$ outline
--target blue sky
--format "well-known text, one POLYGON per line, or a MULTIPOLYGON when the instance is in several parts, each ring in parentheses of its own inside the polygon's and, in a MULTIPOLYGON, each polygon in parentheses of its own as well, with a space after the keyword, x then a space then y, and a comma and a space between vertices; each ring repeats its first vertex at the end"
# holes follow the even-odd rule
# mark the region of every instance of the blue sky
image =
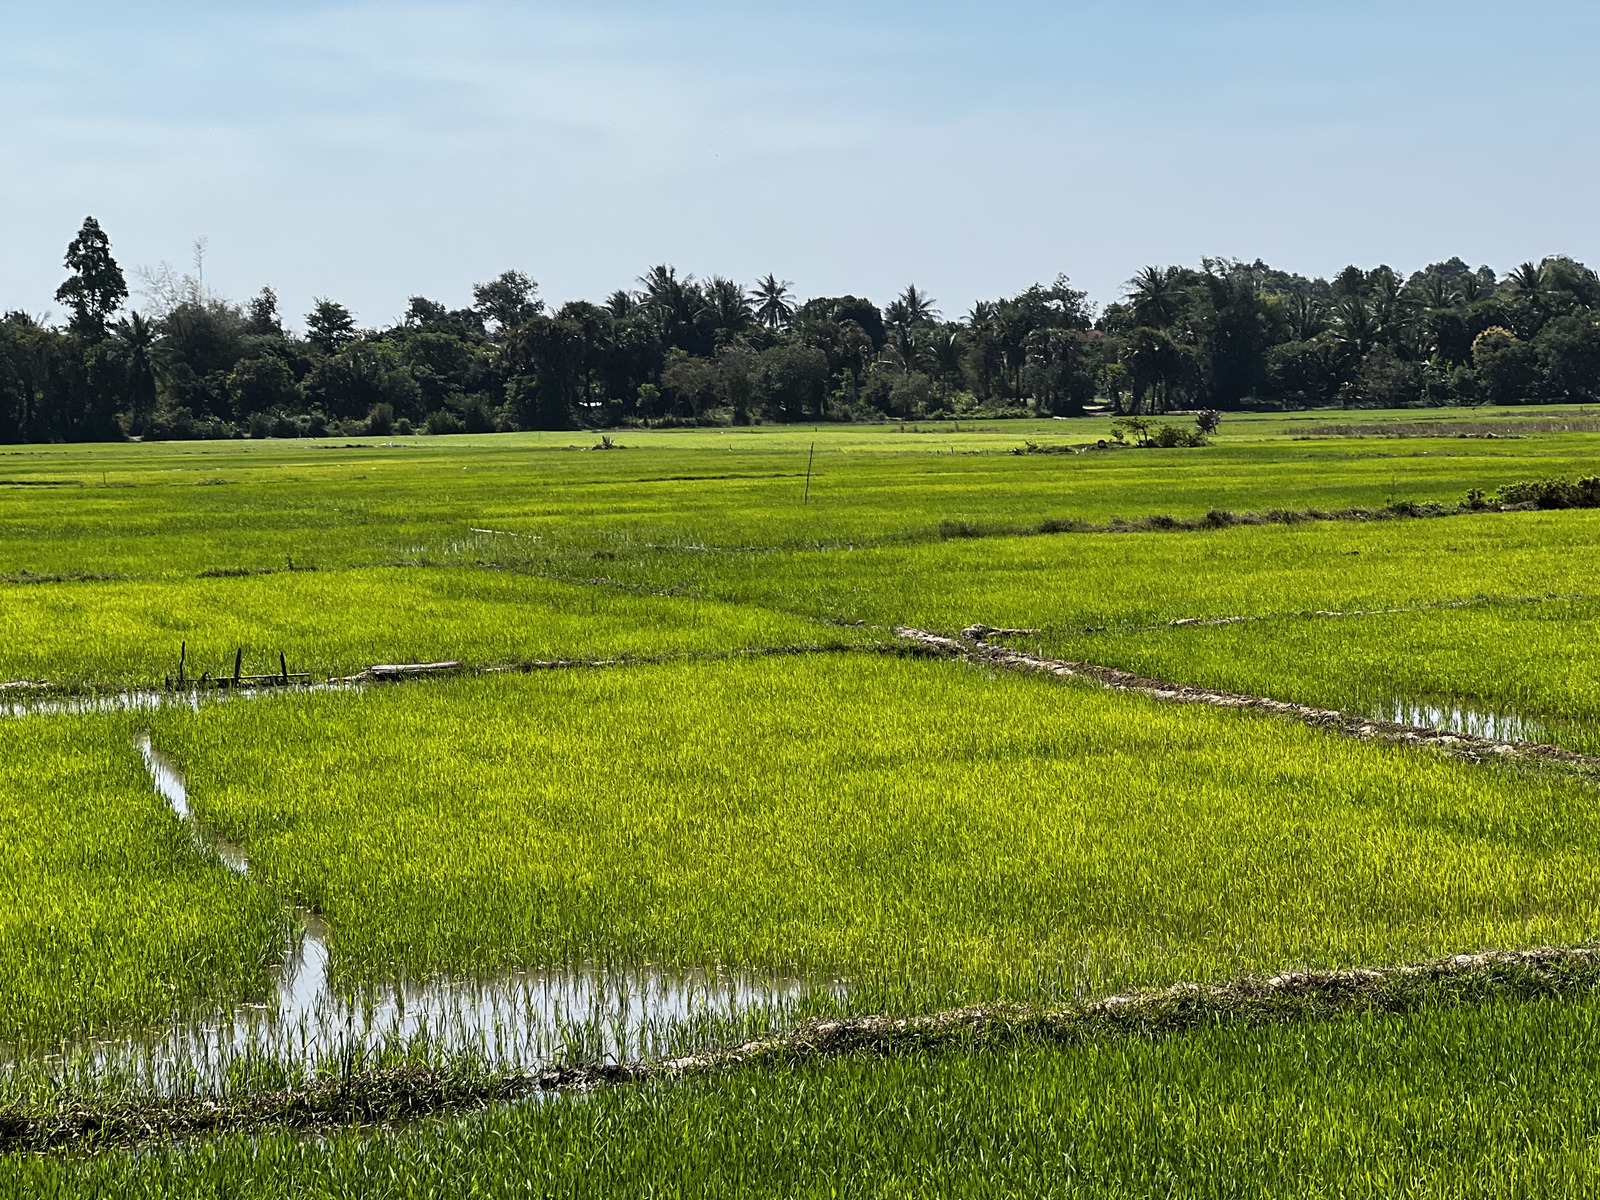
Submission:
POLYGON ((64 247, 86 212, 103 221, 124 267, 188 264, 194 238, 207 236, 206 284, 240 299, 270 283, 292 316, 323 294, 350 304, 365 325, 396 321, 412 293, 465 305, 472 283, 514 266, 534 275, 547 299, 600 298, 658 261, 747 281, 772 270, 806 296, 850 291, 883 301, 914 280, 949 314, 1064 271, 1103 304, 1140 265, 1236 255, 1314 274, 1385 261, 1405 270, 1454 254, 1502 269, 1557 251, 1600 263, 1597 225, 1600 5, 1569 3, 1168 3, 761 3, 259 3, 0 3, 0 307, 50 311, 64 247))

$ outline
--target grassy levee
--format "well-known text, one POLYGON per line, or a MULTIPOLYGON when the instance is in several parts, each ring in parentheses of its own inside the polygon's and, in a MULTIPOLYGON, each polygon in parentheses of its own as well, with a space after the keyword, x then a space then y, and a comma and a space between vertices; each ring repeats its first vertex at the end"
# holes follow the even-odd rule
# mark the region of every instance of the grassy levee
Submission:
POLYGON ((1356 743, 1266 718, 1172 707, 1058 683, 905 658, 851 657, 700 662, 460 682, 421 688, 156 713, 155 733, 189 775, 192 800, 204 820, 249 848, 253 868, 285 895, 329 917, 336 968, 347 976, 598 962, 696 966, 848 982, 856 1009, 906 1011, 1001 999, 1039 1002, 1287 966, 1400 962, 1468 949, 1586 941, 1600 925, 1600 843, 1589 788, 1356 743))
POLYGON ((291 670, 323 678, 354 673, 377 663, 457 660, 480 666, 552 660, 707 653, 782 647, 859 645, 873 637, 866 631, 830 627, 781 612, 696 599, 632 594, 615 589, 577 586, 522 574, 459 567, 299 572, 241 577, 0 586, 0 679, 37 679, 63 685, 159 685, 175 675, 186 644, 186 679, 232 674, 238 650, 243 675, 278 673, 281 653, 291 670))
POLYGON ((124 716, 55 716, 0 724, 0 935, 0 1047, 46 1049, 62 1040, 166 1018, 181 1012, 207 1013, 219 1004, 263 994, 288 932, 278 900, 222 869, 152 790, 132 740, 133 726, 124 716))
POLYGON ((1219 1026, 1160 1041, 1124 1040, 1064 1049, 1024 1045, 882 1059, 872 1057, 805 1063, 783 1070, 750 1069, 493 1110, 464 1120, 424 1122, 380 1136, 356 1130, 313 1140, 292 1133, 232 1137, 128 1154, 0 1159, 0 1184, 13 1194, 205 1200, 337 1196, 705 1196, 1240 1197, 1283 1196, 1508 1198, 1588 1195, 1600 1184, 1600 1115, 1591 1084, 1600 1069, 1600 1001, 1583 999, 1389 1015, 1366 1012, 1323 1024, 1251 1028, 1219 1026))
POLYGON ((1490 718, 1501 736, 1551 742, 1584 753, 1600 753, 1600 600, 1533 599, 1400 613, 1334 617, 1293 614, 1222 626, 1194 626, 1125 632, 1057 633, 1037 638, 1009 638, 1007 643, 1055 657, 1105 664, 1155 678, 1400 719, 1410 707, 1431 718, 1431 710, 1466 709, 1466 720, 1490 718))
POLYGON ((891 428, 624 434, 628 449, 608 453, 571 451, 594 435, 569 434, 407 439, 346 449, 341 441, 31 448, 0 467, 0 560, 6 577, 71 575, 190 576, 213 569, 283 568, 290 561, 327 567, 471 561, 516 544, 507 534, 541 538, 541 551, 624 553, 650 546, 797 547, 935 538, 950 528, 990 533, 1025 532, 1049 521, 1202 515, 1214 507, 1239 510, 1378 508, 1392 500, 1444 502, 1528 476, 1592 474, 1600 467, 1600 434, 1562 434, 1509 442, 1453 439, 1293 441, 1247 422, 1211 449, 1015 456, 1004 452, 1025 442, 1077 444, 1105 431, 1102 421, 990 423, 998 432, 902 434, 891 428), (812 440, 818 448, 808 496, 804 481, 812 440))

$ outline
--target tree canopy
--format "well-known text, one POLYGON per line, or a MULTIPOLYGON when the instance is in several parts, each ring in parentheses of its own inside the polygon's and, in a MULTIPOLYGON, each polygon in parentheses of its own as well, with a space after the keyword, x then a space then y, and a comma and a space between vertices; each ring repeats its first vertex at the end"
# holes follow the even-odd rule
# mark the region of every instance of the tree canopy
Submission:
POLYGON ((91 216, 65 251, 66 278, 55 295, 69 313, 62 327, 13 311, 0 320, 0 439, 11 442, 142 437, 301 436, 337 432, 450 432, 716 422, 924 419, 948 415, 1076 415, 1091 408, 1138 417, 1174 410, 1590 401, 1600 397, 1600 276, 1564 255, 1521 264, 1504 277, 1454 258, 1404 274, 1386 265, 1346 268, 1329 281, 1232 259, 1142 267, 1102 311, 1062 274, 949 319, 925 290, 911 283, 884 306, 856 295, 801 298, 773 272, 750 285, 657 263, 598 304, 580 300, 548 308, 530 274, 512 269, 473 287, 469 309, 413 295, 398 325, 368 329, 336 299, 317 298, 299 334, 286 327, 270 286, 241 305, 213 295, 192 277, 151 276, 144 311, 128 309, 129 289, 105 231, 91 216))

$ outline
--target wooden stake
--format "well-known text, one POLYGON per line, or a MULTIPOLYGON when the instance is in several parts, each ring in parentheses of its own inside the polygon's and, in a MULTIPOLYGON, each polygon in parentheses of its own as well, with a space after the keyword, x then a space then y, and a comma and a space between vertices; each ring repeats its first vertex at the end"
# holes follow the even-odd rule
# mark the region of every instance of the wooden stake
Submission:
POLYGON ((180 689, 184 686, 184 671, 186 656, 186 640, 181 644, 180 657, 180 662, 178 668, 178 685, 180 689))
POLYGON ((812 470, 812 465, 814 458, 815 443, 813 442, 810 449, 803 502, 803 506, 808 505, 809 493, 809 485, 811 480, 812 470))
POLYGON ((286 658, 280 650, 280 666, 283 685, 287 686, 289 681, 289 676, 287 671, 286 658))
POLYGON ((239 687, 241 675, 242 661, 242 646, 236 652, 236 657, 232 680, 232 684, 235 689, 239 687))

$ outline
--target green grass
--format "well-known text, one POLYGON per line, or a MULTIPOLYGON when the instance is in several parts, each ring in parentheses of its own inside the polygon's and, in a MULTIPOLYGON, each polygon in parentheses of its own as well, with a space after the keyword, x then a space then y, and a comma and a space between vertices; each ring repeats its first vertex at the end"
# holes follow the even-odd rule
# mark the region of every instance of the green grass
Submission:
POLYGON ((58 487, 0 485, 0 557, 10 574, 118 573, 131 576, 191 576, 208 569, 282 567, 290 560, 329 567, 472 561, 485 553, 474 526, 541 537, 540 551, 631 553, 648 546, 801 547, 934 538, 951 525, 995 532, 1030 530, 1046 520, 1203 514, 1210 509, 1378 508, 1390 500, 1456 501, 1468 491, 1540 474, 1583 475, 1600 469, 1600 435, 1568 434, 1505 442, 1454 439, 1294 441, 1282 436, 1283 422, 1232 422, 1216 447, 1198 450, 1015 457, 1005 452, 1027 441, 1081 443, 1106 431, 1097 421, 986 423, 997 432, 902 434, 892 427, 625 434, 619 453, 574 452, 593 436, 569 434, 404 439, 345 450, 343 442, 204 443, 32 448, 0 459, 0 480, 67 483, 58 487), (812 441, 818 445, 808 504, 804 477, 812 441))
MULTIPOLYGON (((851 984, 844 1008, 906 1010, 1009 998, 1034 1002, 1278 967, 1403 961, 1477 947, 1592 941, 1600 924, 1600 846, 1590 785, 1352 742, 1247 714, 1176 708, 1051 681, 863 652, 889 624, 1035 626, 1044 650, 1190 681, 1357 709, 1394 694, 1467 699, 1540 717, 1575 744, 1600 724, 1593 682, 1600 512, 1525 513, 1164 533, 1037 535, 1041 522, 1459 500, 1468 488, 1600 470, 1600 435, 1536 429, 1516 441, 1414 436, 1418 419, 1492 426, 1506 414, 1484 411, 1231 417, 1207 450, 1010 456, 1012 447, 1104 437, 1106 420, 623 433, 620 453, 578 453, 588 434, 511 435, 321 449, 331 442, 35 447, 0 455, 0 676, 102 686, 161 681, 187 641, 189 673, 277 668, 343 675, 380 661, 686 656, 650 665, 446 682, 160 712, 142 719, 187 770, 199 813, 247 847, 259 882, 236 880, 196 848, 143 778, 127 715, 39 718, 0 727, 0 1045, 135 1027, 265 993, 285 937, 284 898, 327 914, 341 979, 583 963, 698 965, 851 984), (1459 600, 1494 603, 1368 618, 1305 615, 1459 600), (855 651, 815 657, 716 658, 725 652, 811 646, 855 651), (1225 628, 1164 628, 1174 618, 1271 617, 1225 628), (1407 436, 1326 437, 1316 430, 1345 423, 1407 436), (215 568, 278 572, 201 579, 215 568)), ((823 1063, 604 1093, 373 1136, 231 1139, 128 1157, 0 1161, 0 1191, 54 1195, 794 1194, 935 1195, 1537 1195, 1596 1190, 1595 1002, 1347 1019, 1305 1028, 1207 1029, 1168 1040, 823 1063)))
POLYGON ((849 981, 856 1007, 910 1009, 1005 997, 1030 1001, 1287 966, 1403 961, 1466 949, 1588 940, 1600 926, 1600 843, 1588 788, 1357 743, 1267 718, 1166 706, 1032 677, 994 676, 945 662, 852 656, 669 665, 488 680, 157 713, 156 737, 189 773, 192 801, 205 820, 249 849, 253 868, 285 894, 331 920, 336 966, 348 976, 588 962, 706 966, 849 981))
POLYGON ((1600 752, 1600 602, 1550 599, 1368 616, 1329 618, 1295 614, 1227 626, 1169 628, 1136 632, 1060 633, 1037 639, 1012 639, 1014 644, 1056 656, 1107 664, 1159 678, 1378 715, 1394 701, 1455 704, 1485 713, 1518 716, 1531 724, 1526 736, 1590 753, 1600 752))
POLYGON ((187 643, 187 677, 232 675, 236 650, 243 650, 243 674, 277 674, 282 653, 291 670, 317 676, 349 675, 376 663, 458 660, 480 666, 565 658, 604 658, 622 655, 695 654, 774 647, 858 645, 871 637, 862 631, 833 628, 769 610, 566 584, 523 574, 463 568, 393 568, 178 580, 141 580, 0 587, 0 679, 40 679, 62 684, 159 684, 176 675, 181 648, 187 643))
POLYGON ((623 586, 659 588, 834 620, 909 624, 952 632, 974 622, 1001 627, 1035 627, 1057 635, 1093 626, 1136 628, 1177 619, 1379 608, 1479 597, 1519 598, 1552 594, 1600 595, 1600 566, 1591 550, 1600 531, 1600 511, 1466 515, 1434 520, 1258 526, 1181 533, 1083 534, 984 538, 826 552, 721 553, 677 551, 547 567, 577 578, 603 577, 623 586))
POLYGON ((56 717, 0 722, 0 935, 0 1046, 46 1047, 64 1037, 152 1021, 261 993, 278 961, 287 930, 277 899, 222 869, 152 790, 134 744, 129 717, 56 717))
POLYGON ((0 1160, 0 1183, 13 1195, 195 1198, 622 1195, 1090 1197, 1532 1197, 1590 1195, 1600 1184, 1600 1112, 1591 1083, 1600 1071, 1600 1004, 1590 998, 1389 1016, 1362 1014, 1325 1024, 1252 1029, 1224 1026, 1158 1042, 1126 1041, 1064 1049, 1030 1046, 885 1060, 860 1058, 622 1089, 496 1110, 466 1120, 435 1121, 380 1135, 352 1131, 323 1140, 284 1135, 226 1139, 128 1155, 0 1160))

